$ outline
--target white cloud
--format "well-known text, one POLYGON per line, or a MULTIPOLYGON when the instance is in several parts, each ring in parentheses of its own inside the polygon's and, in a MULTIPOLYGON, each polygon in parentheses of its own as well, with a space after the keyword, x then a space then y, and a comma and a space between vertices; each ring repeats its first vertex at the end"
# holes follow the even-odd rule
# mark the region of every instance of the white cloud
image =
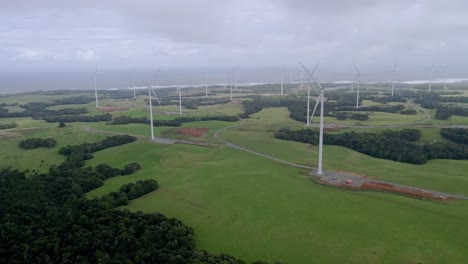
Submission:
POLYGON ((95 59, 96 57, 94 50, 77 50, 76 53, 76 55, 79 60, 86 61, 90 61, 95 59))
POLYGON ((29 60, 38 60, 43 58, 49 55, 50 54, 46 51, 38 49, 28 48, 22 48, 18 56, 20 59, 29 60))

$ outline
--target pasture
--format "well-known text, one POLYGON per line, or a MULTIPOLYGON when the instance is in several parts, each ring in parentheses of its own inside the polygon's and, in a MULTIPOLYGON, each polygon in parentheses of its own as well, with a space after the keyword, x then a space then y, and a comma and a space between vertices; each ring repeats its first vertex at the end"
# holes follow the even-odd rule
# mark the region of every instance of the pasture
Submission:
MULTIPOLYGON (((352 191, 321 185, 312 180, 307 171, 225 146, 213 135, 224 127, 221 138, 243 147, 287 161, 316 167, 318 146, 276 139, 273 135, 279 129, 285 127, 296 129, 306 128, 305 124, 291 119, 287 107, 275 107, 265 109, 240 122, 206 121, 183 123, 181 128, 207 128, 206 134, 198 137, 177 133, 175 127, 155 127, 155 136, 167 138, 216 143, 216 147, 205 147, 182 144, 160 144, 149 141, 149 124, 108 125, 104 122, 83 123, 67 123, 66 128, 58 128, 56 124, 28 118, 0 118, 1 123, 16 122, 18 127, 1 131, 0 166, 42 172, 52 165, 57 165, 65 159, 57 153, 61 146, 98 141, 113 134, 129 134, 139 136, 139 141, 94 153, 94 158, 86 162, 86 166, 95 166, 103 162, 118 168, 132 162, 138 162, 143 168, 132 175, 107 179, 103 186, 88 193, 87 198, 98 197, 119 189, 121 185, 144 179, 156 179, 160 186, 158 190, 132 201, 122 209, 147 212, 160 212, 168 216, 177 218, 194 229, 197 248, 216 253, 228 253, 247 261, 260 259, 276 263, 468 263, 468 229, 464 227, 468 216, 468 201, 458 200, 451 203, 441 203, 374 191, 352 191), (17 145, 19 141, 31 137, 51 137, 57 140, 57 146, 47 149, 22 150, 17 145)), ((450 193, 468 196, 468 160, 432 160, 423 165, 415 165, 371 157, 340 146, 324 145, 324 169, 347 171, 388 181, 450 193)), ((376 112, 366 121, 347 120, 339 121, 332 117, 325 118, 326 123, 357 126, 334 130, 329 133, 358 132, 380 132, 385 129, 417 128, 423 132, 419 144, 429 141, 447 141, 440 136, 438 125, 465 124, 467 118, 454 116, 447 120, 428 120, 416 126, 412 124, 425 118, 423 112, 413 116, 376 112)), ((136 99, 103 99, 100 105, 108 107, 122 107, 130 109, 110 112, 113 116, 147 117, 149 113, 143 95, 136 99)), ((242 105, 228 103, 183 110, 185 116, 237 115, 242 112, 242 105)), ((6 99, 2 97, 0 102, 45 102, 65 96, 22 95, 6 99)), ((153 108, 155 120, 171 120, 179 116, 177 105, 153 108)), ((89 115, 102 114, 92 102, 84 105, 57 105, 47 108, 53 110, 87 107, 89 115)), ((365 101, 365 105, 374 105, 373 101, 365 101)))

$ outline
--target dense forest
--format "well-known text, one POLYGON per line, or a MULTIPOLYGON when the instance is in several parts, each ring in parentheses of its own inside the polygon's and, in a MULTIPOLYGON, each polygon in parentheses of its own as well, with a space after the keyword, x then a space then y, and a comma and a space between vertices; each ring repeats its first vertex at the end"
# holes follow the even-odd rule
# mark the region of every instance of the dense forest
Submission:
MULTIPOLYGON (((450 143, 444 143, 440 142, 432 143, 427 142, 422 145, 412 143, 420 138, 421 132, 415 129, 404 129, 400 131, 387 130, 380 133, 363 133, 349 132, 338 134, 324 134, 324 144, 343 146, 374 157, 415 164, 423 164, 431 159, 468 159, 468 151, 461 145, 450 143)), ((318 130, 307 129, 295 130, 285 128, 275 132, 275 137, 279 139, 296 141, 318 145, 319 135, 318 130)))
POLYGON ((43 138, 31 138, 20 141, 18 144, 19 147, 23 149, 32 149, 42 147, 51 148, 55 146, 57 142, 56 141, 55 139, 51 138, 41 139, 43 138))
POLYGON ((467 145, 468 147, 468 129, 458 128, 442 128, 441 131, 441 135, 445 138, 457 143, 467 145))
POLYGON ((86 115, 71 115, 51 116, 47 116, 43 118, 46 122, 52 123, 57 122, 64 122, 68 123, 73 122, 92 122, 111 121, 112 119, 112 115, 108 113, 105 114, 97 115, 90 116, 86 115))
MULTIPOLYGON (((356 98, 354 94, 346 93, 334 93, 327 94, 328 99, 325 103, 324 108, 324 116, 336 117, 339 120, 344 120, 349 118, 361 121, 366 121, 373 112, 380 112, 397 113, 404 110, 404 105, 387 105, 363 107, 355 108, 356 98), (351 111, 356 113, 347 113, 351 111), (360 112, 367 112, 365 113, 358 113, 360 112)), ((247 118, 252 114, 256 113, 267 107, 287 107, 290 113, 290 118, 302 122, 306 122, 307 110, 307 102, 306 98, 300 98, 292 96, 284 97, 271 97, 253 96, 251 100, 246 100, 242 102, 243 108, 243 113, 239 116, 242 118, 247 118)), ((310 107, 311 114, 315 103, 316 102, 312 101, 310 107)), ((317 108, 316 115, 320 115, 320 108, 317 108)), ((368 97, 373 98, 373 93, 369 93, 368 97)), ((362 104, 363 99, 361 96, 360 100, 362 104)))
POLYGON ((123 185, 118 191, 99 198, 87 199, 85 193, 102 185, 104 180, 122 173, 127 170, 134 171, 141 167, 135 163, 128 164, 123 170, 114 169, 102 163, 95 168, 83 167, 84 163, 69 161, 76 159, 85 159, 84 154, 132 142, 136 139, 129 136, 114 136, 99 142, 64 147, 60 152, 68 157, 62 164, 50 168, 48 173, 27 175, 23 172, 8 168, 0 170, 0 263, 178 263, 245 263, 227 254, 215 255, 195 249, 193 230, 174 218, 168 218, 158 213, 146 214, 139 212, 133 213, 126 210, 115 210, 115 206, 124 205, 130 200, 157 189, 159 184, 154 180, 145 180, 123 185))
MULTIPOLYGON (((239 120, 239 117, 235 116, 202 116, 198 117, 178 117, 173 120, 153 120, 153 126, 158 127, 162 126, 166 126, 177 127, 182 125, 182 123, 196 122, 199 121, 216 121, 235 122, 239 120)), ((119 125, 132 123, 136 123, 149 124, 150 120, 146 117, 136 117, 120 116, 115 118, 108 124, 113 125, 119 125)))
POLYGON ((17 127, 18 126, 17 123, 11 122, 12 123, 7 123, 1 124, 0 122, 0 130, 4 129, 8 129, 17 127))

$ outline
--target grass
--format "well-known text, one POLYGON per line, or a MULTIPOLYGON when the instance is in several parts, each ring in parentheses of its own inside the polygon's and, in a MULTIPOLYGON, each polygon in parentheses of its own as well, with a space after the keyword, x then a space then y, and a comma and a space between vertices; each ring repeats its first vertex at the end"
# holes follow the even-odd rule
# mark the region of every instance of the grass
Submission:
POLYGON ((51 165, 59 165, 65 158, 57 153, 59 148, 66 145, 72 145, 91 142, 96 142, 106 137, 100 134, 84 133, 82 129, 74 126, 68 126, 64 128, 57 128, 57 124, 52 124, 55 126, 45 126, 37 128, 23 129, 14 129, 4 130, 0 132, 0 139, 2 143, 0 150, 0 168, 10 167, 21 170, 29 169, 31 171, 46 172, 51 165), (28 150, 24 150, 18 147, 18 142, 31 137, 47 138, 51 137, 57 140, 57 145, 52 148, 40 148, 28 150))
MULTIPOLYGON (((137 142, 93 153, 94 158, 85 164, 93 167, 102 162, 120 168, 131 162, 139 162, 143 168, 135 174, 108 179, 103 186, 89 193, 88 198, 97 197, 118 189, 122 184, 150 178, 158 180, 160 189, 133 201, 125 208, 133 211, 160 212, 170 217, 175 217, 194 228, 196 247, 215 253, 227 252, 248 261, 260 259, 290 263, 468 263, 468 230, 465 226, 468 218, 468 201, 462 201, 446 204, 419 200, 398 195, 376 192, 355 192, 319 185, 310 180, 305 170, 284 165, 268 159, 225 147, 209 148, 178 144, 162 145, 145 141, 137 142)), ((60 163, 63 159, 57 152, 62 145, 97 141, 112 133, 128 133, 149 137, 149 126, 145 124, 107 125, 103 122, 67 124, 66 128, 58 129, 57 124, 26 118, 0 119, 1 123, 16 122, 20 127, 1 131, 0 167, 12 166, 19 169, 35 169, 41 172, 51 165, 60 163), (51 149, 20 150, 16 142, 32 137, 54 137, 59 144, 51 149)), ((422 165, 414 165, 373 158, 339 146, 324 146, 324 168, 349 171, 391 181, 457 194, 468 195, 468 161, 434 160, 422 165)), ((316 166, 317 146, 275 139, 272 134, 280 127, 305 128, 305 124, 290 119, 287 108, 267 108, 255 114, 241 126, 224 131, 222 137, 245 147, 289 161, 316 166)), ((129 107, 129 110, 112 112, 112 115, 148 116, 147 106, 143 103, 144 96, 136 100, 101 100, 101 106, 129 107)), ((398 114, 376 113, 366 125, 406 124, 425 117, 421 114, 408 116, 398 114)), ((234 115, 241 111, 241 105, 225 104, 202 107, 196 110, 183 110, 186 115, 194 116, 227 114, 234 115)), ((184 127, 209 127, 207 135, 200 138, 181 137, 211 142, 216 142, 211 136, 217 130, 235 123, 213 121, 183 123, 184 127)), ((418 128, 424 133, 420 142, 442 139, 436 128, 418 128)), ((164 109, 179 111, 177 107, 155 107, 155 120, 175 119, 179 115, 161 115, 164 109)), ((405 126, 390 128, 351 128, 340 131, 381 131, 385 129, 400 129, 405 126)), ((156 136, 180 137, 164 133, 173 127, 154 128, 156 136)), ((23 96, 14 100, 42 101, 47 97, 36 96, 30 98, 23 96)), ((466 123, 466 118, 452 119, 439 124, 466 123)), ((91 114, 99 113, 91 102, 87 106, 91 114)), ((332 123, 337 123, 335 119, 328 119, 332 123)), ((12 102, 10 98, 0 98, 12 102)))
MULTIPOLYGON (((338 120, 333 117, 325 117, 325 123, 331 123, 343 125, 354 125, 373 126, 377 126, 400 125, 405 125, 413 123, 417 121, 423 120, 425 118, 424 114, 420 113, 416 115, 404 115, 397 113, 374 112, 373 114, 369 116, 371 118, 367 121, 360 121, 351 119, 343 120, 338 120)), ((318 121, 318 117, 315 117, 314 120, 318 121)))
POLYGON ((290 263, 422 263, 435 262, 462 263, 468 261, 467 242, 468 229, 464 228, 468 213, 468 203, 461 201, 449 205, 376 192, 354 192, 322 186, 314 183, 303 173, 307 171, 286 166, 263 158, 226 148, 206 148, 183 145, 161 145, 144 142, 139 142, 95 153, 95 158, 86 164, 94 166, 103 161, 118 168, 129 162, 139 161, 143 169, 134 175, 117 177, 106 181, 104 186, 90 193, 88 197, 99 196, 118 189, 122 184, 148 178, 157 179, 162 188, 131 202, 127 208, 133 211, 160 212, 171 217, 176 217, 194 228, 197 247, 215 253, 227 252, 248 261, 260 259, 290 263))
MULTIPOLYGON (((379 179, 456 194, 468 195, 468 176, 465 172, 468 168, 468 160, 432 160, 423 165, 415 165, 371 157, 340 146, 330 146, 324 145, 324 168, 331 170, 343 170, 374 177, 379 179)), ((273 116, 277 117, 278 123, 284 122, 285 109, 277 108, 271 108, 263 110, 255 115, 243 125, 223 132, 222 137, 229 141, 253 150, 289 161, 316 167, 318 151, 317 146, 296 142, 279 140, 273 137, 275 129, 271 129, 274 125, 269 125, 273 116)), ((439 129, 427 128, 419 128, 423 133, 421 141, 441 140, 439 129)), ((343 132, 353 130, 360 132, 379 132, 388 128, 375 128, 367 129, 356 128, 343 130, 343 132)), ((292 123, 291 128, 305 128, 305 126, 292 123)), ((285 125, 275 125, 283 128, 285 125)))

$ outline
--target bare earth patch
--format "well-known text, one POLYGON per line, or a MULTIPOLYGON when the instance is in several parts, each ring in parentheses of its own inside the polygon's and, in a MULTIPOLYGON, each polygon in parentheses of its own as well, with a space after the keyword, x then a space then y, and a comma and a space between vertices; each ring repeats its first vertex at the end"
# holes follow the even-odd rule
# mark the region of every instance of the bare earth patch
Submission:
POLYGON ((190 136, 199 137, 203 136, 209 129, 207 128, 187 128, 183 127, 185 128, 178 128, 177 131, 182 134, 190 136))
POLYGON ((130 108, 122 107, 100 107, 96 109, 101 112, 105 112, 122 111, 127 110, 130 108))
POLYGON ((175 128, 161 133, 167 135, 174 134, 185 135, 195 137, 200 137, 204 135, 209 129, 210 128, 191 128, 183 127, 179 128, 175 128))

